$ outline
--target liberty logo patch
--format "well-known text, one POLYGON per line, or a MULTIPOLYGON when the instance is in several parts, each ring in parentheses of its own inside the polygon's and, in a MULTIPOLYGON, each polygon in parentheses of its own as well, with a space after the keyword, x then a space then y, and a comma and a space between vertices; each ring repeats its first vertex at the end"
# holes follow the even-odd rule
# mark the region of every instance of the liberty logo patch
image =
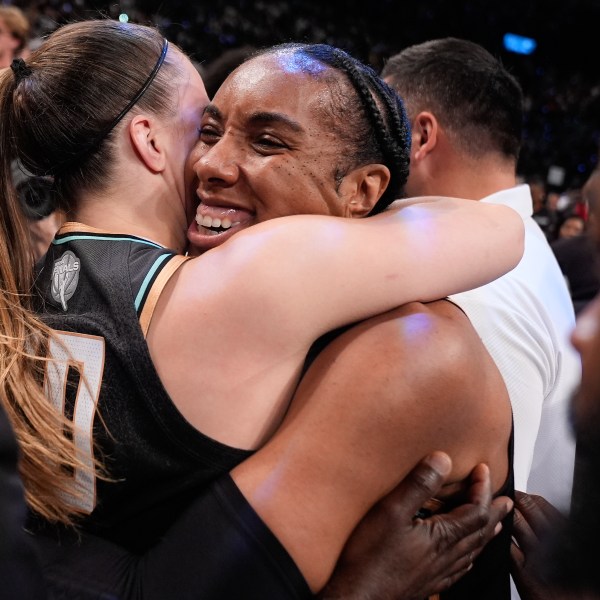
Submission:
POLYGON ((64 311, 67 312, 67 302, 74 294, 78 284, 80 268, 80 261, 72 251, 66 251, 61 258, 54 262, 51 291, 52 298, 61 304, 64 311))

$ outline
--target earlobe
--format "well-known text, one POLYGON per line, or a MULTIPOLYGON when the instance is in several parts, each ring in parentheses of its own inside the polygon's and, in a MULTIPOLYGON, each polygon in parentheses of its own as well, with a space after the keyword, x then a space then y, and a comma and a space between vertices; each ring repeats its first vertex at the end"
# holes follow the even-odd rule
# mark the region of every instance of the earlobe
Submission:
POLYGON ((159 139, 157 135, 157 131, 153 117, 146 115, 136 115, 129 124, 129 134, 132 145, 135 151, 138 156, 148 169, 155 173, 161 172, 165 168, 166 158, 159 139))
POLYGON ((390 171, 384 164, 368 164, 354 170, 345 177, 339 189, 340 195, 348 197, 346 217, 358 218, 363 217, 369 214, 379 199, 386 190, 390 180, 390 171))

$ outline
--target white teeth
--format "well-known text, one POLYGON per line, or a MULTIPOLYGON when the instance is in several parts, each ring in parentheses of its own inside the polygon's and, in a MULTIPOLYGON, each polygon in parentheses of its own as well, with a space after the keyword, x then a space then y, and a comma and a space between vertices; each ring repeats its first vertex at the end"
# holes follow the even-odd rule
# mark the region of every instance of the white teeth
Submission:
MULTIPOLYGON (((239 221, 237 222, 233 222, 227 217, 222 219, 218 218, 212 218, 207 215, 196 215, 196 222, 198 226, 204 228, 209 229, 213 228, 228 229, 234 226, 239 225, 239 221)), ((220 233, 218 232, 212 231, 209 233, 213 234, 220 233)))

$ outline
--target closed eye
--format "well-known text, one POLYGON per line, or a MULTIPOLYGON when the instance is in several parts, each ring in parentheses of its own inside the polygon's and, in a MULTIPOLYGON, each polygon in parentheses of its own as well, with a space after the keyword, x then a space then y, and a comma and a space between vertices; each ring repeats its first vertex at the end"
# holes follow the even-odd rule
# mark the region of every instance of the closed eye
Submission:
POLYGON ((220 138, 220 133, 212 126, 208 126, 204 125, 199 130, 199 139, 204 143, 209 144, 213 144, 217 142, 220 138))
POLYGON ((283 149, 288 148, 288 145, 276 138, 266 135, 264 135, 257 138, 255 142, 256 145, 267 148, 281 148, 283 149))

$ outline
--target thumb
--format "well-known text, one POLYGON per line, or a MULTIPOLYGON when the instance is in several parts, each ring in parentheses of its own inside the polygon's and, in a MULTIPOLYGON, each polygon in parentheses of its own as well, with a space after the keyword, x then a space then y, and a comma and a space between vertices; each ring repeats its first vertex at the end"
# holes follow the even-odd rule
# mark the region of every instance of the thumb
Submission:
POLYGON ((411 519, 423 505, 439 491, 450 472, 452 467, 452 461, 446 453, 437 451, 423 458, 393 491, 386 497, 385 501, 395 504, 397 509, 405 513, 411 519))

